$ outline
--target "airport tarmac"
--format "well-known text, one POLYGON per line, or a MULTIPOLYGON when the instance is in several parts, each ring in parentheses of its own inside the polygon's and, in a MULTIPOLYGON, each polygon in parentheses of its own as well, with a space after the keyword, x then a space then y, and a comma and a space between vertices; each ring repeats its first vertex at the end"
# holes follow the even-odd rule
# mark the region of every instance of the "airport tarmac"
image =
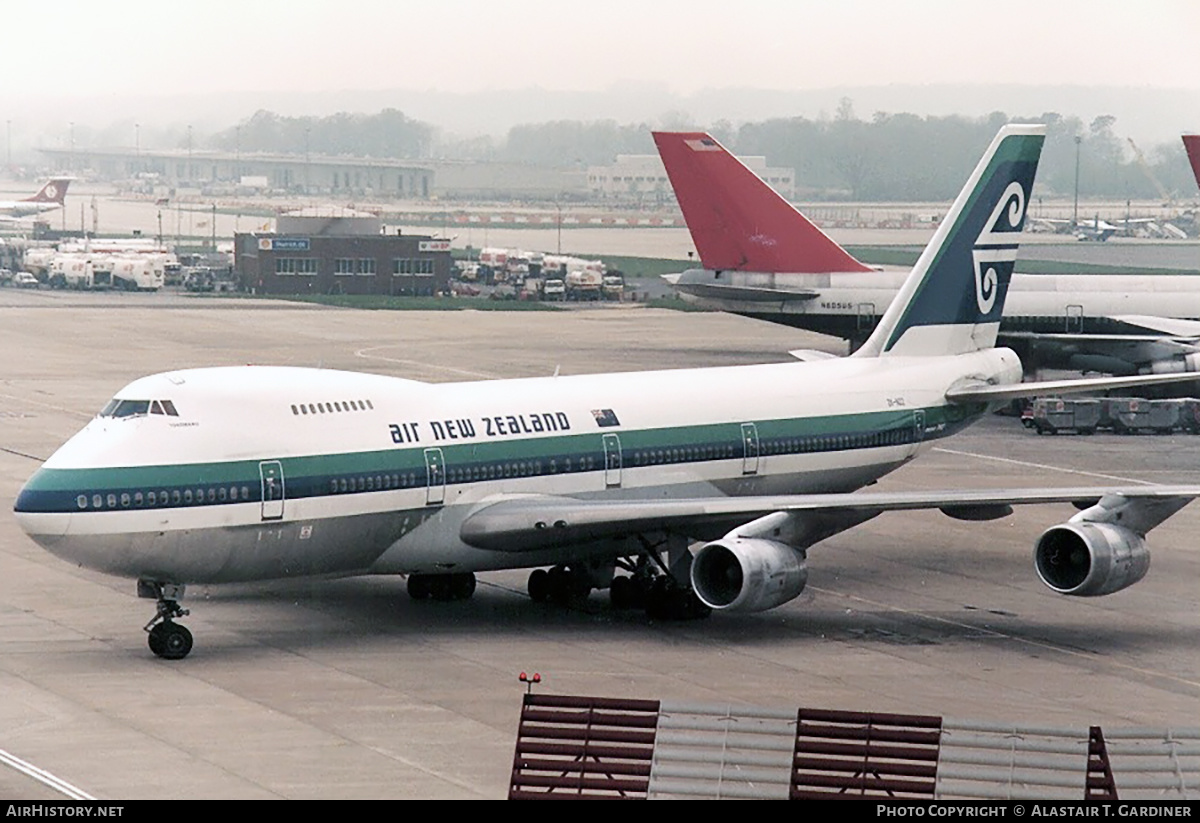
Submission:
MULTIPOLYGON (((578 609, 535 604, 524 594, 526 572, 485 573, 471 602, 410 602, 398 577, 188 588, 195 649, 185 661, 165 662, 150 654, 141 627, 153 615, 153 602, 136 598, 134 583, 72 567, 28 541, 9 514, 0 515, 0 747, 99 798, 502 798, 506 795, 525 672, 540 672, 543 692, 948 715, 1016 724, 1194 726, 1200 713, 1200 505, 1191 505, 1150 534, 1153 566, 1143 582, 1109 597, 1077 600, 1056 595, 1037 582, 1030 553, 1039 533, 1075 513, 1068 505, 1028 507, 992 523, 963 523, 934 512, 892 513, 828 540, 811 550, 809 588, 796 600, 769 612, 673 624, 610 609, 600 592, 578 609)), ((225 300, 144 302, 113 312, 109 296, 82 294, 58 304, 39 292, 9 293, 0 302, 0 397, 0 504, 6 513, 25 478, 126 383, 146 373, 191 366, 260 363, 354 369, 432 381, 781 361, 789 348, 841 348, 838 341, 732 316, 630 308, 541 313, 357 311, 225 300)), ((1011 418, 991 418, 881 481, 880 489, 1050 486, 1195 481, 1200 437, 1037 437, 1011 418)), ((47 790, 0 766, 0 797, 49 799, 47 790)))

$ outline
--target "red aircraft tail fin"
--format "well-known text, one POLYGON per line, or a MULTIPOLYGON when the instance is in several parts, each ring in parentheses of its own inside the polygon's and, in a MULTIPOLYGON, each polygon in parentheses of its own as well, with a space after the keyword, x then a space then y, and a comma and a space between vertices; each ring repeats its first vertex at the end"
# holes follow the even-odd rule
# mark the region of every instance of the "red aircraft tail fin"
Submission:
POLYGON ((1198 185, 1200 185, 1200 134, 1185 134, 1182 137, 1191 166, 1198 185))
POLYGON ((701 260, 705 269, 804 273, 863 272, 872 270, 850 255, 708 134, 655 132, 653 136, 701 260))
POLYGON ((49 181, 33 196, 23 199, 23 202, 50 203, 63 204, 71 178, 54 178, 49 181))

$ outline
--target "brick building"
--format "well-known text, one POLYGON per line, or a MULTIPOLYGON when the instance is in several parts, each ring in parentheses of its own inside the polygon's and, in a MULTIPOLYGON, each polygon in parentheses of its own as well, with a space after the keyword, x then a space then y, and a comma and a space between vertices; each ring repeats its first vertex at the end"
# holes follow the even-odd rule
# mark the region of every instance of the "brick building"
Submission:
POLYGON ((426 296, 448 291, 452 265, 449 241, 424 235, 381 234, 378 217, 355 213, 308 210, 279 217, 275 233, 240 233, 235 236, 235 270, 242 288, 261 294, 354 294, 426 296))

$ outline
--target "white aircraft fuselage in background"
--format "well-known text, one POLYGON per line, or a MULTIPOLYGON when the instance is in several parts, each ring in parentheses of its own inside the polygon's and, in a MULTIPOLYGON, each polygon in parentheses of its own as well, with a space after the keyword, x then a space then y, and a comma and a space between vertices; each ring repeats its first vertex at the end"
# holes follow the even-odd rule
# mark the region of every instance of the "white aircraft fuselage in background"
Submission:
POLYGON ((62 208, 69 185, 74 178, 60 177, 53 178, 41 187, 39 191, 31 197, 14 201, 0 201, 0 218, 15 219, 32 216, 45 212, 62 208))
MULTIPOLYGON (((999 341, 1017 351, 1027 369, 1055 368, 1105 372, 1119 375, 1200 371, 1200 275, 1038 275, 1013 273, 1000 326, 999 341)), ((837 272, 826 274, 690 269, 672 277, 672 285, 688 303, 857 341, 864 341, 909 274, 905 271, 837 272)))

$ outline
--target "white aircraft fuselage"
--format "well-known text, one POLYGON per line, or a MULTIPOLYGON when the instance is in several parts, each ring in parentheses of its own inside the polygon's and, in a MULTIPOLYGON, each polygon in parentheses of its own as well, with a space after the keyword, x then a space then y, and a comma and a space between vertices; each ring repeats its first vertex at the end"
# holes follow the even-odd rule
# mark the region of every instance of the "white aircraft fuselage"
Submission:
MULTIPOLYGON (((1013 274, 1000 327, 1000 341, 1017 350, 1027 368, 1070 368, 1126 374, 1173 369, 1169 365, 1178 361, 1178 370, 1193 371, 1197 346, 1190 342, 1200 331, 1200 275, 1047 275, 1013 274), (1072 339, 1054 339, 1051 335, 1079 335, 1072 339), (1105 335, 1120 335, 1116 340, 1104 340, 1105 335)), ((680 274, 672 283, 686 302, 856 341, 865 339, 906 278, 908 272, 894 271, 831 273, 769 273, 691 269, 680 274)))
MULTIPOLYGON (((1115 315, 1147 315, 1200 320, 1200 276, 1178 275, 1037 275, 1014 273, 1009 288, 1000 330, 1070 331, 1081 320, 1093 328, 1115 315)), ((682 273, 673 284, 685 301, 737 313, 806 316, 821 324, 820 317, 827 316, 829 328, 852 329, 859 313, 881 315, 907 277, 908 271, 881 271, 865 273, 769 273, 691 269, 682 273), (815 292, 817 296, 809 297, 796 292, 815 292)))
MULTIPOLYGON (((987 406, 946 403, 945 391, 965 380, 1002 384, 1020 382, 1021 365, 1011 350, 995 349, 949 357, 839 359, 816 362, 429 385, 385 376, 322 370, 254 366, 173 372, 139 379, 115 395, 134 414, 98 416, 54 454, 26 485, 15 506, 20 524, 39 544, 68 561, 120 576, 209 584, 307 575, 466 572, 551 564, 562 557, 556 550, 512 553, 471 546, 459 532, 468 514, 505 496, 547 494, 586 498, 643 499, 843 492, 861 488, 907 462, 924 446, 975 421, 987 406), (168 401, 174 414, 151 412, 154 402, 168 401)), ((596 556, 618 555, 610 539, 595 545, 596 556)))

